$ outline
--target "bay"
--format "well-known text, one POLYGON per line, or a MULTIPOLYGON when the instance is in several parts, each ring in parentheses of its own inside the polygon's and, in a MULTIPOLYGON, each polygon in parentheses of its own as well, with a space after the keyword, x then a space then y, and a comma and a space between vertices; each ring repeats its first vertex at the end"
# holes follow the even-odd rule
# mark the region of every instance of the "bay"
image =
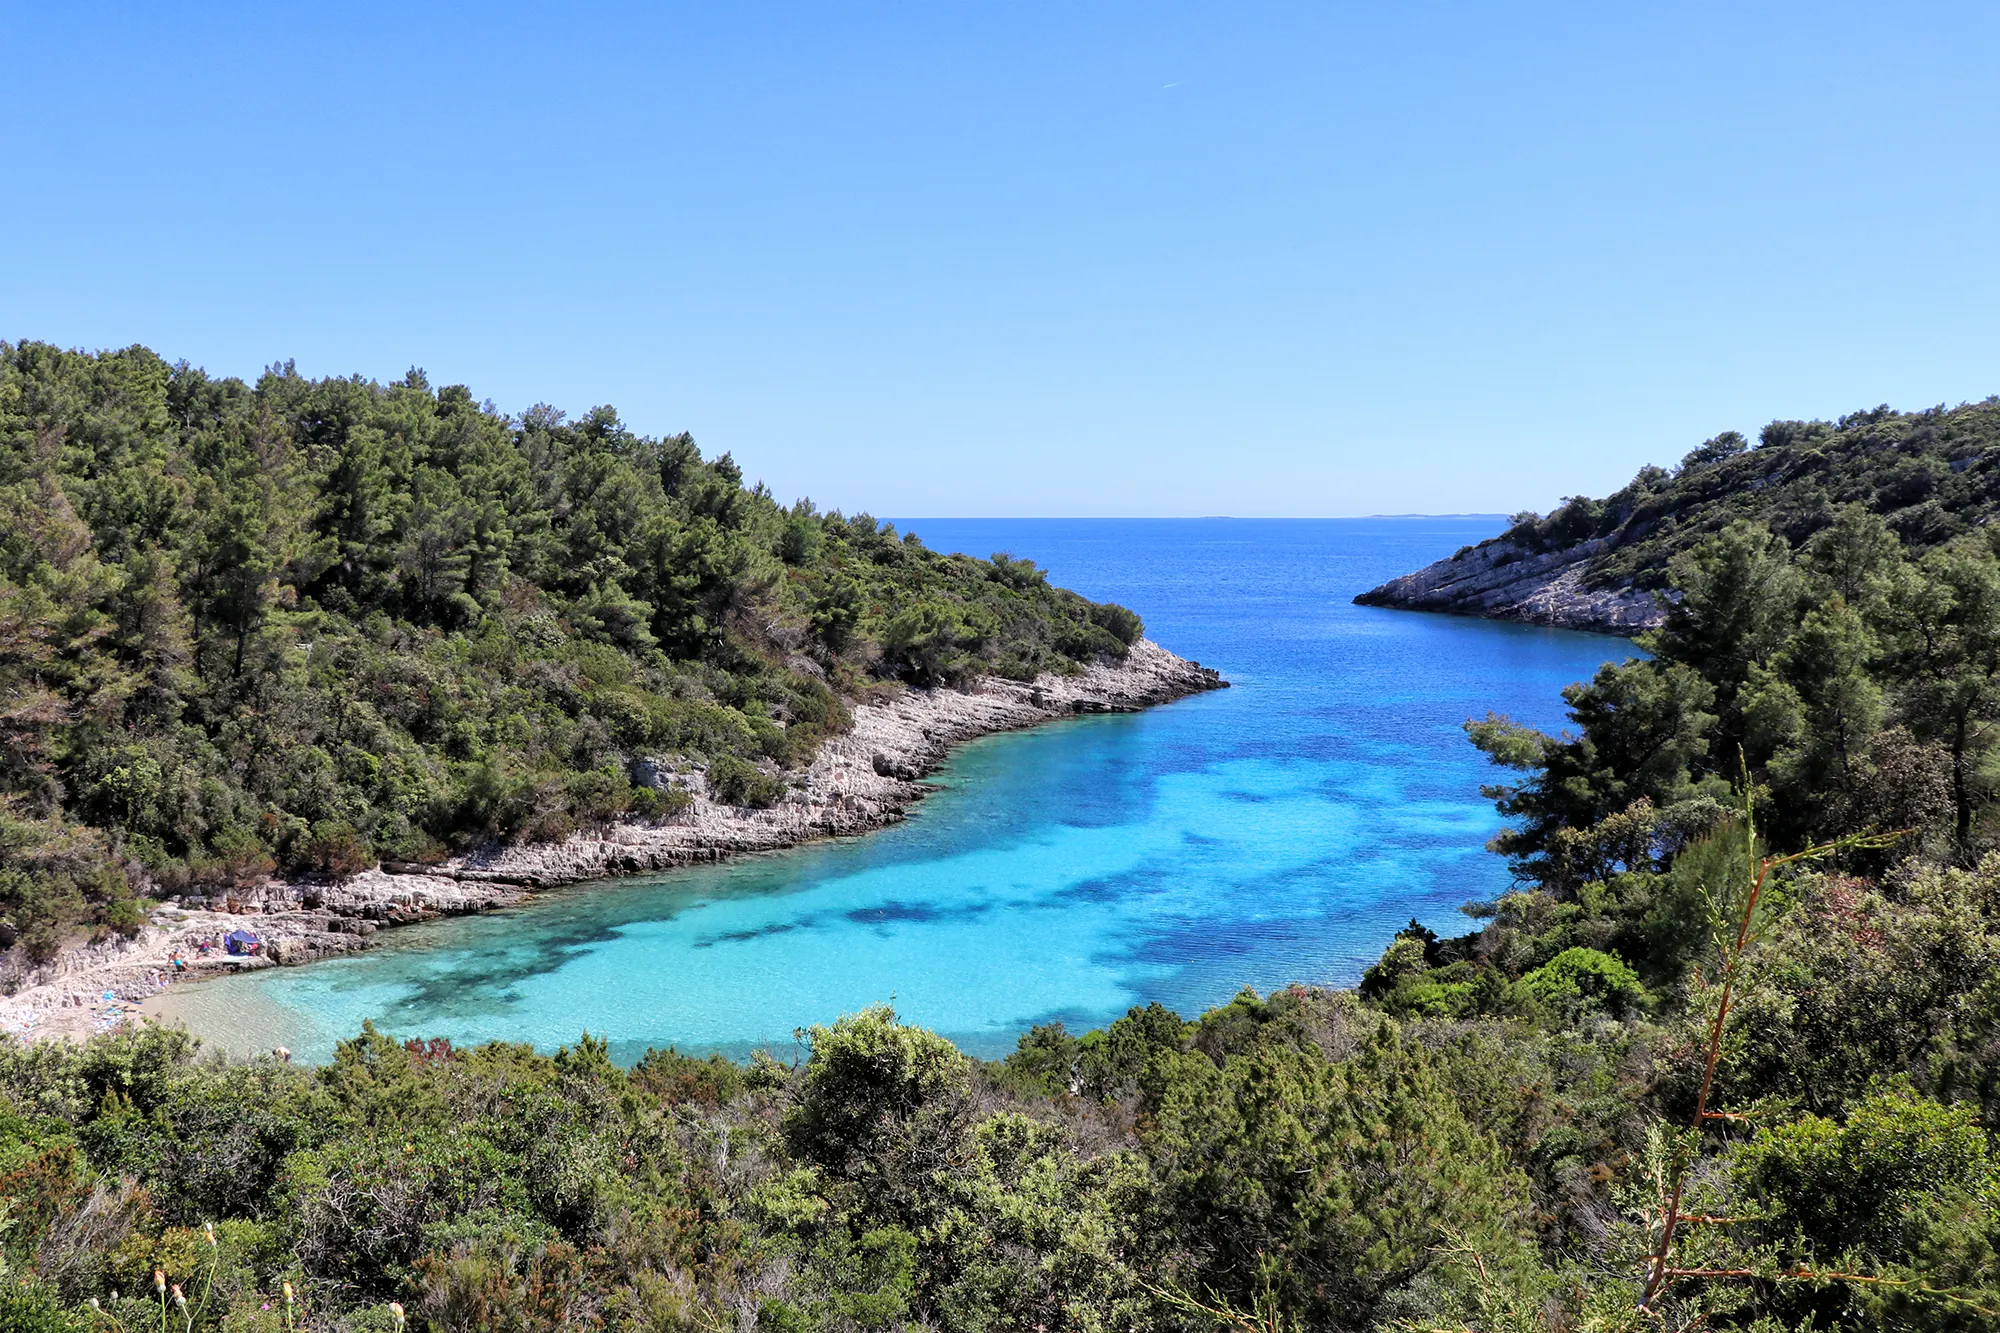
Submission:
POLYGON ((1058 584, 1139 610, 1150 638, 1222 671, 1235 687, 1133 715, 1087 717, 975 742, 956 753, 908 821, 874 834, 726 863, 561 890, 512 911, 398 929, 366 955, 190 985, 167 1008, 204 1039, 238 1053, 284 1044, 302 1058, 323 1059, 367 1019, 397 1036, 523 1041, 548 1050, 590 1031, 628 1063, 652 1045, 742 1055, 759 1046, 790 1050, 796 1030, 882 1000, 984 1057, 1003 1054, 1029 1025, 1058 1019, 1078 1031, 1155 1000, 1191 1016, 1246 987, 1352 983, 1407 920, 1462 933, 1460 905, 1505 891, 1506 866, 1482 848, 1499 821, 1478 789, 1493 773, 1463 737, 1461 722, 1491 709, 1551 729, 1563 721, 1559 688, 1635 651, 1619 638, 1352 606, 1352 594, 1499 531, 1499 516, 1334 520, 915 520, 899 523, 937 549, 1034 558, 1058 584))

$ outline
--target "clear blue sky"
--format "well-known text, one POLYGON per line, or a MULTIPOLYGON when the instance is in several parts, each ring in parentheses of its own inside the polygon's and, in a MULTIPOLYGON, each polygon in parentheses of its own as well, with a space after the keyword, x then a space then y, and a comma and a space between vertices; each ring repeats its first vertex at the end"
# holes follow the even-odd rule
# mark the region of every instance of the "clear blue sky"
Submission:
POLYGON ((606 401, 648 433, 687 429, 785 496, 885 514, 1308 515, 1548 509, 1565 492, 1601 493, 1723 430, 1874 405, 1923 406, 2000 392, 2000 5, 1112 3, 892 3, 216 7, 13 3, 0 12, 0 66, 8 71, 0 335, 95 348, 139 343, 231 375, 291 356, 303 371, 394 377, 413 364, 513 411, 543 400, 576 412, 606 401))

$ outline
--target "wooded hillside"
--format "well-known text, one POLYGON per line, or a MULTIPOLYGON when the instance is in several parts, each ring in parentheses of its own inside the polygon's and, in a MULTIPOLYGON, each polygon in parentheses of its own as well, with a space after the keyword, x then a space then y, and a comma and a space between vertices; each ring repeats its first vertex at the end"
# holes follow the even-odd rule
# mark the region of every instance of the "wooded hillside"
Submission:
POLYGON ((471 838, 560 836, 582 823, 669 809, 680 793, 634 781, 635 762, 650 755, 700 767, 723 800, 758 805, 784 791, 785 773, 846 724, 848 704, 884 687, 954 683, 985 672, 1022 680, 1121 655, 1142 629, 1135 614, 1052 587, 1032 562, 938 554, 870 517, 781 504, 726 455, 705 460, 690 437, 643 438, 603 406, 574 419, 543 405, 510 419, 459 386, 432 387, 418 370, 395 382, 304 378, 286 363, 249 384, 165 361, 143 347, 93 355, 27 342, 0 349, 0 936, 21 931, 43 953, 79 924, 130 930, 149 887, 231 882, 273 871, 341 873, 383 856, 420 861, 471 838))
POLYGON ((1690 451, 1673 470, 1648 465, 1626 487, 1602 499, 1568 496, 1549 514, 1517 513, 1504 533, 1356 596, 1360 604, 1445 612, 1623 634, 1655 628, 1666 615, 1673 559, 1737 522, 1752 521, 1791 547, 1801 547, 1848 509, 1876 515, 1909 553, 1922 553, 1987 525, 2000 511, 2000 398, 1907 414, 1880 407, 1831 421, 1776 421, 1765 427, 1756 443, 1728 430, 1690 451))
POLYGON ((1589 567, 1588 581, 1600 587, 1629 582, 1651 591, 1666 588, 1670 558, 1739 519, 1755 520, 1795 547, 1829 524, 1844 506, 1856 506, 1881 517, 1909 551, 1921 552, 1986 524, 2000 511, 2000 399, 1904 414, 1884 406, 1843 416, 1837 421, 1774 421, 1753 441, 1727 430, 1690 451, 1673 470, 1649 465, 1621 490, 1600 500, 1570 496, 1547 515, 1519 515, 1505 537, 1536 553, 1603 538, 1611 549, 1589 567))

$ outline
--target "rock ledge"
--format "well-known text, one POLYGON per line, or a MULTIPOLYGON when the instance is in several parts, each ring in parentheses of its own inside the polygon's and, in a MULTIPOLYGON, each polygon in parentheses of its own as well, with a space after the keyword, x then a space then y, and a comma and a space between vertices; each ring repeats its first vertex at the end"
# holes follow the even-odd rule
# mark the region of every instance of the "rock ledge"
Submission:
POLYGON ((1634 587, 1594 588, 1585 585, 1589 565, 1610 548, 1600 538, 1556 551, 1535 553, 1502 536, 1480 544, 1356 596, 1353 601, 1361 605, 1439 612, 1632 637, 1661 624, 1667 609, 1652 593, 1634 587))

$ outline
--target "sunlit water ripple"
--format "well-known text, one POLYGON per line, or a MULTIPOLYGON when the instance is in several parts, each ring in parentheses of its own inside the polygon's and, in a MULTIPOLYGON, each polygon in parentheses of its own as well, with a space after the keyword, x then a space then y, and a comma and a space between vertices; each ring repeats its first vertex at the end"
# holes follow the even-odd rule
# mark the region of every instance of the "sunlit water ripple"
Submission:
POLYGON ((982 1055, 1002 1054, 1028 1025, 1057 1018, 1080 1030, 1154 999, 1191 1015, 1250 985, 1264 990, 1296 980, 1350 984, 1412 915, 1445 932, 1465 928, 1456 908, 1505 887, 1505 866, 1481 849, 1498 821, 1477 787, 1491 777, 1459 725, 1491 708, 1548 727, 1562 721, 1558 688, 1631 651, 1621 639, 1351 606, 1353 593, 1498 531, 1497 518, 1317 520, 916 520, 909 523, 933 548, 1034 557, 1063 585, 1140 610, 1154 639, 1221 670, 1236 687, 1135 715, 1084 718, 970 744, 935 778, 936 792, 902 825, 862 838, 553 893, 514 911, 400 929, 364 956, 187 986, 171 1006, 197 1033, 237 1051, 282 1044, 317 1059, 369 1019, 396 1035, 524 1041, 549 1049, 588 1031, 609 1036, 614 1056, 630 1062, 653 1044, 742 1054, 760 1043, 789 1048, 794 1030, 882 1000, 982 1055))

